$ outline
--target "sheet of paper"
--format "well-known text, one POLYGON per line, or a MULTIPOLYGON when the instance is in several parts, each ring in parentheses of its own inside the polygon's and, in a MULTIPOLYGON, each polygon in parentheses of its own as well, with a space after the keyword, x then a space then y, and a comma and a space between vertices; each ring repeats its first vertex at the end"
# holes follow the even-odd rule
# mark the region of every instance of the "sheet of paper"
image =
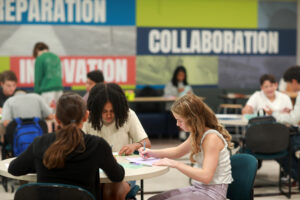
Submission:
POLYGON ((118 156, 118 152, 113 152, 113 156, 118 156))
POLYGON ((141 157, 132 157, 134 158, 129 157, 127 158, 125 158, 129 161, 133 163, 135 163, 148 166, 152 166, 153 163, 158 161, 160 159, 156 158, 150 157, 151 158, 145 159, 141 157))

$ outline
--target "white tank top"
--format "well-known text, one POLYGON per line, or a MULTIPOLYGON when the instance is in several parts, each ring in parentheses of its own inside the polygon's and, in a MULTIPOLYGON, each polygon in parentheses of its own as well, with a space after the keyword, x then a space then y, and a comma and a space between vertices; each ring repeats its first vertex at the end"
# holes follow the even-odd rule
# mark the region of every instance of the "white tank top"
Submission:
MULTIPOLYGON (((227 150, 228 145, 226 141, 222 135, 218 131, 211 129, 209 130, 208 130, 204 133, 200 144, 201 152, 195 155, 196 164, 195 167, 198 168, 202 168, 202 164, 204 155, 202 147, 202 144, 205 137, 209 134, 215 134, 219 136, 223 141, 225 145, 224 144, 224 148, 220 151, 218 163, 215 173, 213 177, 213 178, 209 184, 229 184, 233 181, 232 177, 231 168, 230 157, 230 153, 228 149, 227 150)), ((193 180, 193 182, 200 183, 199 181, 193 180)))

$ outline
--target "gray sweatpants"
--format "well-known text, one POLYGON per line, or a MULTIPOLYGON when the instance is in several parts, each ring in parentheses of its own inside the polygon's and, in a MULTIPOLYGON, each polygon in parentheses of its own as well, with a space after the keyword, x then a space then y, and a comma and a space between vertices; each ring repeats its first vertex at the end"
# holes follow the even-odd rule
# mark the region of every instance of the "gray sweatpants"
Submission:
POLYGON ((228 185, 227 184, 207 185, 196 183, 192 184, 194 185, 188 187, 177 189, 176 189, 161 193, 150 198, 148 199, 151 200, 181 200, 185 199, 194 200, 226 200, 226 197, 228 185))

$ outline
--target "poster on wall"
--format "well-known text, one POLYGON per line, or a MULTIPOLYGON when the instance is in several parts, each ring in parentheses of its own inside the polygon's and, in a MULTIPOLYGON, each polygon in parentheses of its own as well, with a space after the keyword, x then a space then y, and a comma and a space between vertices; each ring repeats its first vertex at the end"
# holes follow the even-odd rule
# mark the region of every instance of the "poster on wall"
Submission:
MULTIPOLYGON (((136 79, 135 70, 135 57, 102 57, 98 56, 88 57, 74 57, 64 56, 60 57, 62 65, 63 82, 63 86, 68 87, 82 85, 86 84, 86 75, 89 71, 98 70, 102 71, 106 82, 114 82, 121 85, 135 85, 135 77, 136 79)), ((33 87, 34 83, 34 59, 31 57, 11 57, 10 60, 11 68, 16 74, 18 78, 18 87, 33 87)))

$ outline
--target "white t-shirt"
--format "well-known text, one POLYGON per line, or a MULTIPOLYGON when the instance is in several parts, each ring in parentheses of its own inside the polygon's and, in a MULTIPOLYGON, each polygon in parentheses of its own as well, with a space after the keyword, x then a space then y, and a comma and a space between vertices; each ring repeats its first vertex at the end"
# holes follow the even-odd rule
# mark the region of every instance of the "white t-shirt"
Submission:
POLYGON ((125 145, 134 143, 142 140, 148 137, 137 116, 133 110, 129 109, 129 113, 127 121, 125 122, 123 126, 118 129, 116 127, 114 122, 108 125, 103 125, 101 129, 101 131, 93 129, 92 125, 88 122, 84 123, 82 130, 86 133, 89 134, 95 135, 103 138, 111 145, 114 152, 118 152, 125 145))
POLYGON ((273 112, 279 112, 286 108, 292 109, 293 108, 291 100, 289 96, 283 93, 276 91, 275 92, 275 97, 274 101, 270 101, 264 93, 263 91, 256 91, 249 99, 246 104, 247 105, 252 107, 253 109, 253 113, 257 113, 259 111, 263 109, 268 109, 268 107, 272 109, 273 112))
POLYGON ((281 123, 296 124, 300 123, 300 92, 298 92, 298 97, 297 95, 296 101, 294 107, 294 108, 290 113, 286 113, 274 112, 273 115, 276 119, 277 121, 281 123))

